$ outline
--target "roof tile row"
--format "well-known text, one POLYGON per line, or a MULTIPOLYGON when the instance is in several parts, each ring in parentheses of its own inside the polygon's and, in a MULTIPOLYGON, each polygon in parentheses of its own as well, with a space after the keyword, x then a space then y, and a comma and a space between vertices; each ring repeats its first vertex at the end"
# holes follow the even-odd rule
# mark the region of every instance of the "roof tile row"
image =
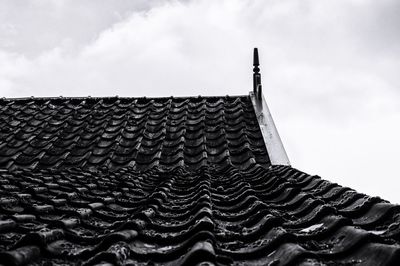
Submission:
POLYGON ((203 262, 218 265, 232 264, 241 265, 265 265, 269 263, 313 265, 317 262, 323 265, 346 263, 373 265, 386 265, 399 259, 399 233, 400 212, 399 207, 378 198, 372 198, 285 166, 275 166, 268 169, 254 164, 249 170, 243 170, 230 166, 220 169, 205 167, 190 171, 182 167, 167 170, 155 167, 139 172, 131 168, 124 168, 111 172, 82 171, 81 169, 47 170, 4 170, 0 171, 1 189, 0 210, 1 216, 0 261, 20 266, 28 261, 43 264, 47 261, 54 261, 59 263, 94 264, 102 262, 132 265, 144 265, 150 261, 156 264, 181 264, 192 265, 203 262))

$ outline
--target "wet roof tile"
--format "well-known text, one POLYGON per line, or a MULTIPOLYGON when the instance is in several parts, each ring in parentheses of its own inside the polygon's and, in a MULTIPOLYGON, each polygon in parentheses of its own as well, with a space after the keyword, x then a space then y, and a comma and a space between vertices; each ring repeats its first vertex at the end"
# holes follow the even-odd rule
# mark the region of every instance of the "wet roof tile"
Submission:
POLYGON ((400 259, 400 207, 376 197, 370 197, 290 167, 271 165, 249 97, 150 98, 4 99, 0 101, 0 265, 42 265, 57 264, 96 265, 293 265, 397 265, 400 259))
POLYGON ((85 169, 106 166, 112 170, 126 166, 133 166, 142 170, 155 165, 171 168, 182 164, 195 168, 205 164, 234 164, 238 167, 246 166, 241 162, 252 159, 259 164, 269 166, 268 155, 262 142, 252 142, 253 137, 261 139, 258 124, 254 123, 254 115, 249 97, 203 97, 186 99, 174 98, 137 98, 58 99, 39 99, 1 100, 0 125, 2 136, 0 146, 0 167, 9 169, 22 168, 32 169, 77 167, 85 169), (168 155, 175 150, 173 161, 168 155))

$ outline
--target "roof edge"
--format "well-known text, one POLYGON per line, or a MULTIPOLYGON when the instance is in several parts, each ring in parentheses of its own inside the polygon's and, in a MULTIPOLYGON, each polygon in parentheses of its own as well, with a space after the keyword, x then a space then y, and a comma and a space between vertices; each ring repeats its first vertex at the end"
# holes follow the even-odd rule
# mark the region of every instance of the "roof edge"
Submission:
POLYGON ((18 101, 39 100, 58 100, 62 99, 75 100, 85 100, 92 99, 90 100, 111 99, 123 99, 121 100, 130 99, 181 99, 196 98, 215 99, 229 97, 227 98, 249 97, 249 95, 234 95, 212 96, 208 96, 199 95, 195 96, 166 96, 156 97, 138 96, 134 96, 132 97, 128 96, 124 97, 118 96, 104 96, 100 97, 84 96, 75 96, 67 97, 69 96, 39 97, 4 97, 0 98, 0 100, 7 101, 18 101))
POLYGON ((261 92, 261 99, 257 100, 253 91, 252 90, 249 94, 253 105, 257 120, 261 131, 271 164, 274 165, 286 165, 290 166, 290 162, 285 150, 282 142, 270 112, 268 106, 264 97, 261 92))

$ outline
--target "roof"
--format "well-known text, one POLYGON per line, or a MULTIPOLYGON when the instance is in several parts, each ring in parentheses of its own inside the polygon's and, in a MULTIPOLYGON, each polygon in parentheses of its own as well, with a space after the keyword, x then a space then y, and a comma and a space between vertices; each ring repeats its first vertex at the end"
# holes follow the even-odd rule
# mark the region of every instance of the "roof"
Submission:
POLYGON ((73 167, 87 169, 108 168, 112 170, 127 166, 142 170, 154 166, 170 168, 183 164, 191 169, 196 169, 205 164, 223 166, 230 163, 240 168, 245 168, 256 162, 267 166, 269 161, 249 96, 237 97, 153 98, 80 98, 5 99, 0 102, 0 167, 8 169, 24 168, 35 169, 57 168, 61 169, 73 167))
POLYGON ((226 97, 146 98, 48 98, 2 99, 0 105, 0 264, 11 265, 61 265, 65 264, 106 265, 292 265, 394 265, 399 262, 400 208, 379 198, 366 196, 353 190, 305 173, 288 166, 271 164, 261 131, 249 96, 226 97))

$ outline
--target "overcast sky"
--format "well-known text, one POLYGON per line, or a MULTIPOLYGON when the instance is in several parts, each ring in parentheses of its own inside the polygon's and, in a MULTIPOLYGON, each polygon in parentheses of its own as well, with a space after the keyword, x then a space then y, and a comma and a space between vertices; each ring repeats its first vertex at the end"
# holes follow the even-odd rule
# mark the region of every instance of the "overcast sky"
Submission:
POLYGON ((299 169, 373 196, 380 196, 395 203, 400 203, 400 70, 400 1, 396 0, 303 0, 295 1, 267 0, 187 1, 109 0, 0 0, 0 97, 51 96, 128 96, 245 95, 252 89, 252 48, 259 47, 264 93, 292 165, 299 169))

